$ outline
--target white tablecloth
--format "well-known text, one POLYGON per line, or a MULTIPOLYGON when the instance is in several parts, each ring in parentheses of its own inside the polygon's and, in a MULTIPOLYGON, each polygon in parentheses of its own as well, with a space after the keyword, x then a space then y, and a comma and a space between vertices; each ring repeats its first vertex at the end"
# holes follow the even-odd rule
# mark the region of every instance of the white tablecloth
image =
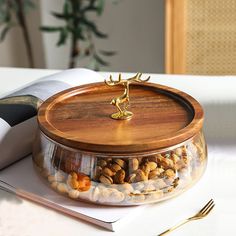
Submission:
MULTIPOLYGON (((157 204, 147 207, 143 213, 128 225, 116 232, 112 233, 78 220, 63 215, 30 202, 16 198, 12 195, 0 191, 0 236, 20 235, 24 236, 33 235, 43 235, 47 236, 55 235, 59 236, 66 235, 154 235, 158 233, 182 219, 197 211, 212 196, 217 204, 213 211, 206 219, 188 224, 172 233, 172 235, 236 235, 234 224, 236 217, 236 206, 235 202, 236 196, 236 121, 236 77, 210 77, 188 76, 179 76, 161 75, 153 74, 151 81, 177 88, 182 90, 190 94, 198 100, 204 107, 206 116, 204 129, 207 140, 209 152, 209 161, 207 171, 199 183, 189 191, 178 197, 172 200, 168 201, 168 208, 166 202, 162 204, 157 204)), ((54 73, 57 71, 41 70, 19 69, 12 69, 4 68, 0 70, 0 96, 27 83, 43 76, 54 73)), ((100 73, 107 77, 109 73, 100 73)))

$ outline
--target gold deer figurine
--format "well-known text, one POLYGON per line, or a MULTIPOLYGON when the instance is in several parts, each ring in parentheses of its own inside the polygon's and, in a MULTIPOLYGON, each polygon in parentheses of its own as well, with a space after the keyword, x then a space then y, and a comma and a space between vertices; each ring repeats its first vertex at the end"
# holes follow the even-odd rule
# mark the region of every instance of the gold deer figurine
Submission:
POLYGON ((111 115, 111 118, 120 120, 131 119, 133 113, 127 110, 130 104, 129 93, 129 85, 133 82, 139 82, 139 83, 143 82, 147 82, 150 78, 150 75, 147 79, 141 80, 142 73, 137 73, 135 76, 130 78, 126 80, 121 79, 121 74, 119 74, 118 81, 115 81, 113 80, 111 74, 109 78, 110 81, 106 81, 105 79, 105 82, 108 86, 123 85, 125 89, 124 93, 120 96, 112 99, 113 100, 109 103, 117 107, 118 111, 118 112, 111 115), (121 105, 123 105, 122 109, 121 106, 121 105))

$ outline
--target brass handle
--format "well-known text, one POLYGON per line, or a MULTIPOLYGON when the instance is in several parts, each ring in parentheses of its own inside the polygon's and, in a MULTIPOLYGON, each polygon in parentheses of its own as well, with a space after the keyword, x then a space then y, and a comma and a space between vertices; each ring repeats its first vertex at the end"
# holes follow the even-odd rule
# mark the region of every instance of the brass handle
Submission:
POLYGON ((110 104, 115 106, 117 108, 118 112, 112 114, 111 117, 112 118, 118 120, 124 120, 131 119, 133 115, 133 113, 132 112, 127 110, 130 105, 129 90, 129 85, 133 82, 139 82, 139 83, 143 82, 147 82, 150 78, 150 75, 147 79, 141 80, 142 73, 138 73, 133 77, 129 78, 126 80, 121 79, 121 74, 119 74, 118 81, 115 81, 113 80, 111 74, 109 78, 110 81, 106 81, 105 79, 105 82, 108 86, 123 85, 125 90, 123 94, 120 96, 112 99, 110 103, 110 104))

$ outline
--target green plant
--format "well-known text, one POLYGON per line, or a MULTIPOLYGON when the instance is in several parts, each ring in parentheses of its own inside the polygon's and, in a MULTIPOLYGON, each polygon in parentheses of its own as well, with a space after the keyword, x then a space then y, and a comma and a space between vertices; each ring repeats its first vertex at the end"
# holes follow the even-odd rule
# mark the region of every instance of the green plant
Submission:
POLYGON ((30 67, 34 68, 34 61, 31 42, 29 35, 29 31, 26 22, 26 15, 29 11, 35 7, 33 1, 29 0, 0 0, 0 25, 2 29, 0 32, 0 42, 2 42, 11 28, 18 26, 21 28, 23 34, 25 45, 30 67))
POLYGON ((94 41, 94 37, 102 38, 104 39, 108 37, 107 35, 100 31, 95 23, 91 18, 91 13, 95 13, 95 16, 101 16, 104 10, 105 4, 105 0, 65 0, 62 12, 52 12, 52 15, 65 23, 61 26, 42 26, 41 29, 46 32, 59 32, 59 38, 56 46, 61 46, 65 44, 69 37, 71 41, 71 45, 69 67, 71 68, 75 67, 78 58, 90 57, 90 63, 89 67, 99 71, 100 66, 107 66, 110 64, 104 60, 102 56, 111 56, 116 53, 112 51, 97 50, 94 41), (83 48, 80 42, 86 42, 83 48))

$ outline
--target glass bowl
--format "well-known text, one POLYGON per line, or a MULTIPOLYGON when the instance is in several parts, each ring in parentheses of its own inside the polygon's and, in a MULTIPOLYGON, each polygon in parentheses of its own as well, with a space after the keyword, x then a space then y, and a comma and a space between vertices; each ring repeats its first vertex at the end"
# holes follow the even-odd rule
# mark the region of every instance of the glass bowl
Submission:
POLYGON ((33 160, 38 170, 47 181, 50 186, 58 192, 74 199, 82 200, 100 204, 113 205, 137 205, 165 200, 179 194, 188 189, 198 180, 204 172, 207 162, 207 153, 205 141, 201 131, 196 136, 177 146, 158 152, 140 155, 118 156, 107 155, 82 151, 73 149, 52 141, 41 132, 39 132, 34 150, 33 160))
POLYGON ((127 206, 125 205, 137 205, 162 201, 175 196, 190 188, 203 174, 207 163, 207 152, 205 140, 202 132, 203 120, 203 111, 201 105, 189 95, 175 89, 160 85, 149 83, 143 85, 137 84, 131 85, 132 110, 134 114, 131 120, 115 120, 110 118, 110 114, 115 110, 109 103, 109 98, 122 93, 120 88, 111 89, 102 83, 96 83, 66 90, 50 98, 41 105, 38 115, 39 130, 35 142, 33 154, 33 160, 37 169, 46 180, 50 186, 58 192, 73 199, 86 201, 98 204, 127 206))

